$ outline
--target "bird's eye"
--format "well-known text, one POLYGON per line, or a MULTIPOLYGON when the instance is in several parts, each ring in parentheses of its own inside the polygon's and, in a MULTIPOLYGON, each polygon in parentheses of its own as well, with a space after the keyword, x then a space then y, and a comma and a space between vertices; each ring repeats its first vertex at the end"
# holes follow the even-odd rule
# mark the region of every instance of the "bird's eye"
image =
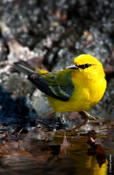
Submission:
POLYGON ((92 65, 90 64, 86 63, 88 64, 79 65, 78 68, 84 69, 90 67, 92 65))

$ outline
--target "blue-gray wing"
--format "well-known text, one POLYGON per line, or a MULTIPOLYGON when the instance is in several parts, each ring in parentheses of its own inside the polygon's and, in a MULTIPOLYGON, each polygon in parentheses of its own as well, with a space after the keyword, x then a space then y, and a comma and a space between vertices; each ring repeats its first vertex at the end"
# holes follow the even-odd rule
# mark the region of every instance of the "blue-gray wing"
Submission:
POLYGON ((67 70, 60 71, 59 73, 47 73, 43 74, 31 73, 28 77, 28 78, 32 83, 36 85, 38 89, 39 89, 47 95, 60 100, 64 101, 68 101, 70 98, 74 89, 74 86, 72 80, 72 72, 69 68, 69 70, 65 71, 67 70))

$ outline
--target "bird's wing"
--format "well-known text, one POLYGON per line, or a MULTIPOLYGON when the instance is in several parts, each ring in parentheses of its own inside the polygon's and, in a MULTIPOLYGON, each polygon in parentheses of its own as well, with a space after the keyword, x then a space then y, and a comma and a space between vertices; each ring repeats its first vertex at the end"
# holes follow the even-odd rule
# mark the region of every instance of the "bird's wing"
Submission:
POLYGON ((33 84, 34 84, 42 91, 47 95, 63 101, 67 101, 71 97, 74 87, 72 80, 72 71, 69 70, 71 69, 68 69, 61 71, 58 73, 52 73, 36 74, 38 73, 30 74, 28 78, 33 84))

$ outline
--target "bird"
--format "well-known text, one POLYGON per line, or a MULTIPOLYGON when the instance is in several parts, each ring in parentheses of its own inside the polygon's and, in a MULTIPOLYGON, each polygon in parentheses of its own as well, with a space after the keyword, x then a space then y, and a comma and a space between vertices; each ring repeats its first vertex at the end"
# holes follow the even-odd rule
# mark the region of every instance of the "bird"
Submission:
POLYGON ((94 119, 96 118, 87 113, 88 108, 89 109, 98 103, 102 98, 105 92, 107 84, 105 77, 105 74, 102 63, 95 57, 91 55, 87 54, 82 54, 76 57, 75 57, 72 65, 68 66, 64 69, 59 71, 54 72, 50 72, 37 68, 35 69, 29 64, 25 61, 21 60, 17 62, 14 63, 14 69, 27 75, 28 80, 29 80, 40 90, 45 94, 49 102, 51 107, 53 108, 55 112, 78 112, 87 119, 94 119))

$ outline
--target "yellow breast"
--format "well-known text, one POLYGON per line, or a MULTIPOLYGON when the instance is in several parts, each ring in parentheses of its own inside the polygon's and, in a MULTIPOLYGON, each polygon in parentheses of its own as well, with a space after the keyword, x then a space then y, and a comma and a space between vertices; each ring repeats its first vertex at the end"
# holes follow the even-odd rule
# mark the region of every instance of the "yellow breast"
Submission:
POLYGON ((55 110, 57 112, 67 112, 78 111, 87 110, 100 101, 103 96, 106 88, 106 84, 105 75, 103 69, 100 64, 100 67, 98 67, 94 66, 89 69, 83 70, 74 70, 72 73, 72 79, 74 86, 75 87, 73 92, 72 95, 68 101, 63 101, 55 99, 51 97, 48 97, 50 104, 55 110))

